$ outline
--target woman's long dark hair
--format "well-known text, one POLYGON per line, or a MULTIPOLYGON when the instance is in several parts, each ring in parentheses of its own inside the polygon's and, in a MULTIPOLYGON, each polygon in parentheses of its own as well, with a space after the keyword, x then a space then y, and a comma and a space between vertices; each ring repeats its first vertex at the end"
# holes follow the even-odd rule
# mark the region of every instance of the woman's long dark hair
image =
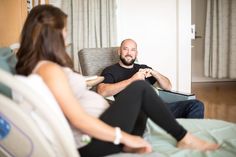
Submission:
POLYGON ((21 39, 19 51, 17 53, 18 63, 17 61, 16 70, 18 74, 29 75, 40 60, 48 60, 56 63, 62 66, 68 67, 72 68, 72 62, 70 58, 67 54, 65 50, 65 44, 62 32, 63 28, 65 28, 66 24, 67 15, 58 8, 50 5, 40 5, 33 8, 29 14, 23 27, 21 35, 21 39))

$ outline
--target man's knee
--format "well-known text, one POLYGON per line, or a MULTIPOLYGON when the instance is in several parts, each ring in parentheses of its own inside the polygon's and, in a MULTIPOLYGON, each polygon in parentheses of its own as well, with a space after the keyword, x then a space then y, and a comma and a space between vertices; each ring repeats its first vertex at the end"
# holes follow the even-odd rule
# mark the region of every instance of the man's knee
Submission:
POLYGON ((195 111, 191 111, 194 112, 194 115, 192 115, 193 117, 191 118, 204 118, 204 105, 201 101, 197 100, 192 100, 192 106, 191 104, 192 107, 191 108, 195 111))
POLYGON ((195 100, 195 104, 197 108, 200 108, 198 109, 204 111, 204 106, 203 102, 199 101, 200 100, 195 100))

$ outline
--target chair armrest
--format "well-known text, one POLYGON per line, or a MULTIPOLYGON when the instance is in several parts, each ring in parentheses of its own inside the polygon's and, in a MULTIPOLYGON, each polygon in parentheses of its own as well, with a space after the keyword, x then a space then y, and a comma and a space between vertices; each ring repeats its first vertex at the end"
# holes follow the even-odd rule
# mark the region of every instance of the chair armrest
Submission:
POLYGON ((164 102, 169 103, 178 101, 182 101, 187 100, 196 99, 196 98, 195 94, 190 93, 189 95, 188 93, 184 93, 173 91, 169 91, 161 89, 157 89, 159 90, 159 95, 164 102))
POLYGON ((104 77, 103 76, 99 76, 96 75, 92 76, 84 76, 86 81, 87 86, 89 89, 93 87, 94 86, 95 86, 104 80, 104 77))
POLYGON ((114 96, 108 96, 110 97, 105 97, 105 98, 110 105, 113 104, 114 100, 115 102, 114 96))

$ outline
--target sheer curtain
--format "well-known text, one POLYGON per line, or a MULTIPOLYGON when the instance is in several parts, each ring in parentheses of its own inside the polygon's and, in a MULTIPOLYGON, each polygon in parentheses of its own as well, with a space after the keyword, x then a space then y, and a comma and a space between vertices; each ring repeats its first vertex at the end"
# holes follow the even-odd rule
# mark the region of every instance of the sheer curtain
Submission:
POLYGON ((68 14, 68 31, 67 48, 70 53, 70 55, 73 60, 75 69, 80 71, 79 61, 78 58, 78 54, 77 54, 80 49, 87 48, 110 47, 117 45, 117 30, 116 9, 117 5, 116 0, 65 0, 67 1, 59 0, 50 0, 49 3, 53 4, 59 7, 68 14))
POLYGON ((236 78, 236 0, 207 0, 207 14, 206 18, 205 39, 205 51, 204 70, 205 76, 216 78, 228 78, 232 79, 236 78))

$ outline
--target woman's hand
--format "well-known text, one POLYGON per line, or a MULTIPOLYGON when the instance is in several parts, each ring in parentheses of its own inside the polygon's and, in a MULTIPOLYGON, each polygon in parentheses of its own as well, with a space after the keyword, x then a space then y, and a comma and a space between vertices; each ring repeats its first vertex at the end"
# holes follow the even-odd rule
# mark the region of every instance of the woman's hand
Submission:
POLYGON ((140 153, 148 153, 152 152, 152 148, 150 144, 141 137, 140 136, 136 136, 128 134, 123 132, 122 135, 123 133, 121 141, 124 145, 123 149, 125 152, 140 153))

